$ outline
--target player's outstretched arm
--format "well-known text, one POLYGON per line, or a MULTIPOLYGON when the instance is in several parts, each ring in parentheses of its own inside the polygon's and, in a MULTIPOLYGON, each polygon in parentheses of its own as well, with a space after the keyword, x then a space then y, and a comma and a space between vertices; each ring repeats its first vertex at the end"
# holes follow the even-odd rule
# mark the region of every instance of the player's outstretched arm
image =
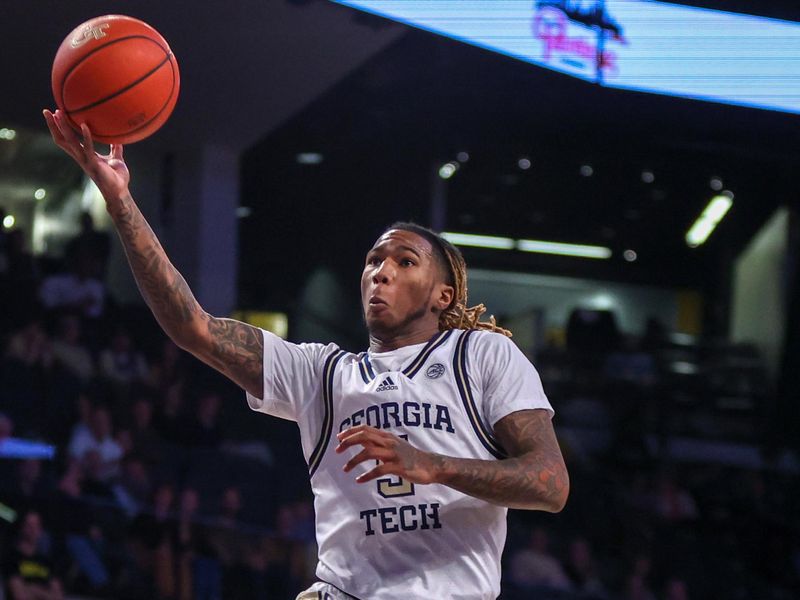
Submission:
POLYGON ((263 356, 263 339, 258 328, 233 320, 213 317, 204 311, 195 298, 185 280, 169 260, 163 248, 131 196, 128 187, 130 176, 124 160, 122 146, 113 144, 109 155, 103 156, 95 152, 90 132, 86 126, 82 127, 83 142, 67 123, 61 110, 55 113, 45 110, 44 116, 55 143, 74 159, 96 184, 104 197, 107 209, 116 227, 138 286, 145 300, 165 333, 178 345, 225 375, 259 399, 263 394, 262 360, 263 356))
POLYGON ((388 474, 399 476, 414 483, 440 483, 491 503, 513 508, 558 512, 564 508, 569 492, 569 478, 548 412, 542 408, 514 412, 501 419, 495 426, 495 435, 509 454, 509 458, 502 460, 463 459, 424 452, 391 433, 362 425, 340 432, 337 453, 358 444, 364 448, 343 467, 348 472, 362 461, 376 459, 382 463, 356 479, 360 484, 388 474))

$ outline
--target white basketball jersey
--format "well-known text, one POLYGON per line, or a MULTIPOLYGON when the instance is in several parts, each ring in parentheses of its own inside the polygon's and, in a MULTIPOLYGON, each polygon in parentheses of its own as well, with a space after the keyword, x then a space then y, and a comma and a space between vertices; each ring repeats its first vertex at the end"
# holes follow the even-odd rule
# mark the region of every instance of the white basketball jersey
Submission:
POLYGON ((318 578, 361 600, 495 599, 500 593, 500 560, 506 538, 506 509, 438 484, 417 485, 392 476, 361 484, 355 482, 356 476, 376 466, 373 460, 345 474, 342 469, 345 463, 362 449, 358 446, 336 455, 337 433, 357 424, 367 424, 405 438, 418 449, 454 457, 497 460, 505 455, 491 428, 503 416, 522 409, 551 409, 534 367, 507 337, 487 332, 454 330, 438 333, 427 343, 383 353, 350 354, 333 345, 290 344, 264 332, 264 400, 247 395, 252 409, 297 421, 315 498, 316 533, 319 549, 318 578))

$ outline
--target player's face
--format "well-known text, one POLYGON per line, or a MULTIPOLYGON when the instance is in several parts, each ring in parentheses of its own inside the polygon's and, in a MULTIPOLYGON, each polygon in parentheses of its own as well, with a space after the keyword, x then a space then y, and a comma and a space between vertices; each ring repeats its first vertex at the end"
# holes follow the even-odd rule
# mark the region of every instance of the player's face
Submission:
POLYGON ((429 241, 415 233, 403 230, 390 230, 381 236, 367 254, 361 281, 362 302, 366 323, 370 333, 379 337, 405 334, 420 328, 437 328, 439 312, 447 306, 452 295, 452 287, 445 284, 433 254, 433 249, 429 241))

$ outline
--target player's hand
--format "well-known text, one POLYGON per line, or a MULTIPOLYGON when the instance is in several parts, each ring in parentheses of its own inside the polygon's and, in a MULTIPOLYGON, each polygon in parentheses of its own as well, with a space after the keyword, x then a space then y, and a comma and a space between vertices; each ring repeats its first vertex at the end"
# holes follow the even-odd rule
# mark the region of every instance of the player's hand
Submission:
POLYGON ((381 461, 376 467, 356 478, 357 483, 364 483, 386 475, 395 475, 414 483, 425 484, 436 482, 440 456, 419 450, 400 437, 367 425, 358 425, 336 434, 340 442, 335 451, 341 453, 353 446, 359 445, 364 448, 345 464, 343 470, 347 473, 364 461, 373 460, 381 461))
POLYGON ((123 146, 112 144, 108 155, 101 155, 95 152, 91 133, 85 124, 81 124, 82 141, 69 124, 62 110, 57 110, 53 113, 44 109, 43 114, 55 143, 74 159, 83 170, 97 185, 107 202, 113 202, 128 194, 130 175, 123 158, 123 146))

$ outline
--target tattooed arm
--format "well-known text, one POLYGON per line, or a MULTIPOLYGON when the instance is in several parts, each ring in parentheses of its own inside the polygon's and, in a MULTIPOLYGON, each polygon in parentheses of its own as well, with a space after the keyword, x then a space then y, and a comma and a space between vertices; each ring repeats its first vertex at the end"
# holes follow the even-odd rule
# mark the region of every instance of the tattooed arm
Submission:
POLYGON ((233 320, 213 317, 204 311, 195 298, 184 279, 169 260, 163 248, 131 196, 128 187, 130 176, 123 158, 122 145, 112 145, 109 156, 98 155, 94 150, 91 135, 86 125, 82 127, 83 143, 65 121, 64 113, 44 111, 44 115, 55 143, 71 156, 97 185, 104 197, 107 209, 116 227, 138 286, 145 300, 165 333, 178 345, 225 375, 259 399, 263 394, 262 364, 263 340, 258 328, 233 320))
POLYGON ((565 505, 569 491, 569 478, 548 412, 544 408, 518 411, 504 417, 495 425, 494 432, 499 442, 509 454, 509 458, 498 461, 491 461, 435 457, 438 464, 439 482, 476 497, 511 508, 544 510, 558 513, 565 505))
POLYGON ((406 441, 387 432, 363 425, 346 430, 338 434, 340 442, 336 452, 341 452, 357 443, 364 448, 344 466, 346 472, 365 460, 376 459, 382 461, 379 465, 358 478, 360 484, 388 474, 400 476, 414 483, 440 483, 491 503, 513 508, 558 512, 564 508, 569 492, 569 477, 555 435, 549 413, 543 409, 531 409, 514 412, 499 420, 495 426, 496 437, 509 454, 509 458, 502 460, 488 460, 455 458, 421 451, 406 441))

